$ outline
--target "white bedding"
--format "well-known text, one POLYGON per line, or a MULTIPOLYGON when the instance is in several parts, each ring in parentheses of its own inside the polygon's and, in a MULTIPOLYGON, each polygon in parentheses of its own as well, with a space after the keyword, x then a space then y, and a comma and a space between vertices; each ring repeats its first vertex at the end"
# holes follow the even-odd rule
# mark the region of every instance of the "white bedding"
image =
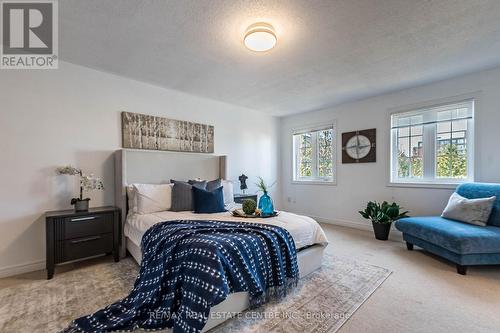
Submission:
POLYGON ((327 245, 328 241, 324 232, 319 224, 313 219, 309 217, 282 211, 278 216, 271 218, 251 218, 253 219, 235 217, 229 212, 210 214, 198 214, 188 211, 179 212, 167 211, 145 214, 128 213, 124 229, 125 236, 129 238, 134 243, 139 246, 143 235, 148 228, 157 223, 165 221, 178 220, 206 220, 229 221, 255 222, 269 224, 281 227, 287 230, 293 238, 297 249, 316 244, 327 245))

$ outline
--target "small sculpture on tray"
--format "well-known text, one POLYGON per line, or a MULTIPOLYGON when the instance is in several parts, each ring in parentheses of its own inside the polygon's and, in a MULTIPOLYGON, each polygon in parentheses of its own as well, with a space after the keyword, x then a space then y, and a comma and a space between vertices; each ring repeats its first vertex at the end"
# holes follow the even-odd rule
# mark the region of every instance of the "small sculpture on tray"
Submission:
POLYGON ((248 215, 252 215, 255 213, 257 206, 256 202, 254 200, 250 199, 245 199, 244 201, 243 199, 242 206, 243 212, 248 215))
POLYGON ((249 178, 244 174, 243 174, 238 178, 240 182, 240 189, 241 189, 243 194, 245 194, 245 191, 248 187, 246 183, 246 180, 249 178))

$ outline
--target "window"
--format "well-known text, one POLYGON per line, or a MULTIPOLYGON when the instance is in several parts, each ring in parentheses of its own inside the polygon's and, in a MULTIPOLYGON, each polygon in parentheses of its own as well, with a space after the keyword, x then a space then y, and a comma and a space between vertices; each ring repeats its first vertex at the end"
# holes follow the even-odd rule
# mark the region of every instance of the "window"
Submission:
POLYGON ((321 182, 330 183, 334 182, 335 176, 335 161, 334 156, 335 134, 333 125, 328 125, 294 131, 293 137, 294 157, 294 176, 293 180, 297 182, 321 182))
POLYGON ((391 183, 456 183, 468 181, 473 181, 473 135, 474 103, 473 99, 464 101, 407 112, 392 114, 391 119, 391 183))

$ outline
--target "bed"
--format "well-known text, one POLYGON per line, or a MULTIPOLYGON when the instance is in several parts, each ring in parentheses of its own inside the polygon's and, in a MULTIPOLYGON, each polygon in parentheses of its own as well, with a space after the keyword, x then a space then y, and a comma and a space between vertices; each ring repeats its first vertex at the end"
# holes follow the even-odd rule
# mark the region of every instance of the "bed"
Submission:
MULTIPOLYGON (((140 245, 142 237, 148 228, 162 221, 188 220, 244 221, 265 223, 285 228, 292 235, 297 251, 297 259, 301 278, 318 269, 321 265, 324 250, 328 243, 326 236, 317 222, 308 217, 282 211, 277 217, 262 219, 258 218, 252 219, 237 218, 232 216, 230 212, 211 214, 197 214, 187 211, 180 212, 164 211, 147 214, 128 213, 127 204, 126 188, 129 184, 140 183, 165 183, 172 179, 191 179, 195 178, 208 179, 230 179, 227 166, 228 160, 226 156, 216 156, 216 155, 122 149, 115 152, 115 186, 116 202, 122 211, 121 256, 125 256, 127 251, 139 264, 142 260, 140 245)), ((249 307, 249 298, 246 292, 231 293, 228 298, 211 309, 211 312, 228 313, 242 312, 249 307)), ((224 316, 211 316, 202 331, 206 331, 229 319, 224 316)))

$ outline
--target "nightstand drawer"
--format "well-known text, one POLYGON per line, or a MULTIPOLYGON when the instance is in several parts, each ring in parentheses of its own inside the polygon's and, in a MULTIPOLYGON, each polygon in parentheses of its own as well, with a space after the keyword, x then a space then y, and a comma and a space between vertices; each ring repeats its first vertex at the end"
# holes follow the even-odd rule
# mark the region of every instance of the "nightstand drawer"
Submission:
POLYGON ((64 228, 63 239, 59 239, 61 240, 70 239, 106 233, 113 233, 113 214, 96 214, 92 215, 78 216, 68 217, 64 219, 64 228))
POLYGON ((61 261, 68 261, 92 256, 104 253, 112 252, 113 248, 113 237, 111 232, 106 234, 102 234, 72 239, 61 242, 63 245, 63 249, 64 257, 61 261))

